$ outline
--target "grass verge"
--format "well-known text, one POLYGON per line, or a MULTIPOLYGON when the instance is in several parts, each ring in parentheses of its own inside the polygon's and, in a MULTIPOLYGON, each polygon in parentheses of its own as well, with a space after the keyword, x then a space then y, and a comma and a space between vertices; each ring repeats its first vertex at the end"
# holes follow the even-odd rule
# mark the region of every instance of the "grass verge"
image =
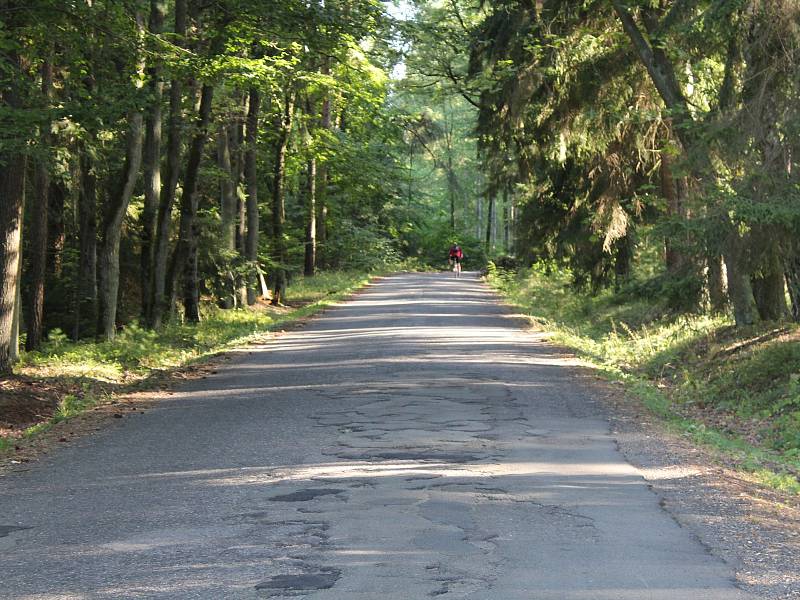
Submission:
POLYGON ((670 428, 718 452, 722 461, 748 472, 769 487, 800 495, 800 330, 795 323, 768 324, 746 329, 735 328, 727 317, 719 315, 670 315, 654 300, 606 291, 593 297, 574 291, 568 273, 548 272, 539 266, 517 274, 491 268, 487 279, 494 288, 529 317, 536 326, 551 333, 553 341, 570 348, 610 379, 621 381, 653 413, 666 422, 670 428))
POLYGON ((112 342, 70 341, 59 331, 52 332, 42 350, 24 354, 15 369, 15 377, 0 382, 0 453, 11 453, 20 439, 31 438, 111 398, 114 394, 152 387, 164 374, 193 364, 231 348, 255 341, 264 335, 307 317, 344 298, 367 283, 371 276, 356 272, 328 272, 309 278, 296 278, 287 290, 287 306, 278 308, 263 304, 241 310, 223 310, 209 304, 203 306, 203 321, 198 325, 172 323, 157 331, 147 330, 135 324, 125 327, 112 342))

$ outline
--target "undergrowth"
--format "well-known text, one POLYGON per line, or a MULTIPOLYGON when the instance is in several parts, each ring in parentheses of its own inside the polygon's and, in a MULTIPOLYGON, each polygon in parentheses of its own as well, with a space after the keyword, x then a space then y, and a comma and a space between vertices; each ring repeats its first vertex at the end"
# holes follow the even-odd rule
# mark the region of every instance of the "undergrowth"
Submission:
POLYGON ((552 333, 554 342, 568 346, 611 377, 624 381, 649 409, 695 441, 717 448, 771 487, 800 494, 797 475, 800 471, 800 329, 794 324, 765 325, 737 330, 727 316, 703 314, 672 314, 657 299, 606 290, 593 297, 574 290, 569 273, 537 266, 520 273, 489 268, 488 282, 527 314, 539 327, 552 333))

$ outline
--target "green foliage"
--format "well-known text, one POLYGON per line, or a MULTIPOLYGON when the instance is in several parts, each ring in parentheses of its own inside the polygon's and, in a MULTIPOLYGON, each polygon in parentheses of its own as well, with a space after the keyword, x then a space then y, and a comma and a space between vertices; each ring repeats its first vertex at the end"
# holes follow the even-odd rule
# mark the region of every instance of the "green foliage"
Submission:
POLYGON ((337 229, 333 231, 329 242, 322 247, 322 254, 324 262, 337 268, 346 270, 369 271, 385 269, 400 263, 401 256, 396 247, 396 243, 384 234, 372 228, 358 227, 344 221, 341 230, 337 229))

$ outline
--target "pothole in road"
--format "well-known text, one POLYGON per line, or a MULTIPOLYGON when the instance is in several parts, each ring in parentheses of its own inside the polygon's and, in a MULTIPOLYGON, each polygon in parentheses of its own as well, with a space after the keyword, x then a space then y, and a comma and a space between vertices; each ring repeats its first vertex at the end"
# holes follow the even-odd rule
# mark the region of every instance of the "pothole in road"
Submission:
POLYGON ((450 453, 403 451, 388 451, 365 454, 356 457, 365 460, 373 460, 377 459, 405 461, 434 462, 465 464, 479 461, 481 458, 475 455, 450 453))
POLYGON ((316 498, 331 495, 335 495, 343 493, 345 490, 341 489, 331 488, 325 489, 309 488, 286 494, 280 495, 269 498, 270 501, 277 502, 304 502, 312 500, 316 498))
POLYGON ((310 592, 332 588, 341 576, 341 571, 337 569, 329 569, 316 573, 289 575, 280 575, 274 576, 265 581, 260 583, 255 586, 256 590, 264 592, 269 596, 280 595, 286 592, 310 592))

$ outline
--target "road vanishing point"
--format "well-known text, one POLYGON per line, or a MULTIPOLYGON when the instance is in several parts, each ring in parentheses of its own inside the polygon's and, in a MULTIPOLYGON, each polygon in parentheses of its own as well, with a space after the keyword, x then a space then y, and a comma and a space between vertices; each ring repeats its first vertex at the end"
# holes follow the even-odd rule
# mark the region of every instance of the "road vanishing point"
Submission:
POLYGON ((0 598, 22 600, 153 598, 186 599, 306 598, 324 600, 419 600, 429 598, 491 600, 738 600, 752 597, 735 586, 733 568, 707 550, 666 512, 639 472, 619 454, 602 405, 592 397, 590 382, 572 360, 530 331, 474 276, 445 274, 399 274, 380 279, 350 301, 334 307, 302 328, 236 354, 217 374, 185 383, 143 413, 123 419, 21 471, 0 479, 0 598))

